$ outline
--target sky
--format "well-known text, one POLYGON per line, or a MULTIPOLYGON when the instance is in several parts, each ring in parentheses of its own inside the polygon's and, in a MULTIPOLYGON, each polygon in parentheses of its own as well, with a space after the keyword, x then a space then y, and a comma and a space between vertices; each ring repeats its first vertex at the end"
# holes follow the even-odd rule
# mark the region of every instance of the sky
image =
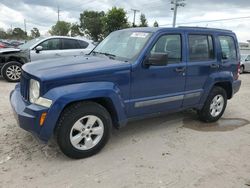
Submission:
MULTIPOLYGON (((46 35, 48 30, 56 23, 58 6, 60 10, 60 20, 71 22, 79 22, 80 12, 81 14, 84 10, 107 11, 114 6, 124 8, 127 13, 127 15, 129 22, 133 22, 133 11, 130 9, 136 9, 140 11, 136 15, 136 24, 139 24, 139 17, 141 13, 145 14, 149 24, 151 27, 156 20, 161 27, 171 27, 173 16, 173 11, 171 11, 171 0, 101 0, 52 0, 0 0, 0 28, 4 28, 6 30, 10 28, 20 27, 24 30, 24 18, 26 21, 26 26, 28 33, 33 27, 37 27, 43 35, 46 35)), ((250 39, 250 4, 249 0, 185 0, 185 7, 178 8, 177 21, 177 26, 190 26, 211 27, 227 29, 233 30, 237 35, 239 41, 244 42, 250 39), (210 22, 212 20, 229 19, 234 18, 234 20, 214 21, 210 22)))

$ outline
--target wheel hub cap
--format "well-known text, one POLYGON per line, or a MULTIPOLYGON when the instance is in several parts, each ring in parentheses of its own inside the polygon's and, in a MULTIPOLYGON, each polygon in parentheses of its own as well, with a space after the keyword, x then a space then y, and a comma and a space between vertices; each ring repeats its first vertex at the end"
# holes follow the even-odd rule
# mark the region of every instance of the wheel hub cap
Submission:
POLYGON ((92 148, 98 144, 102 137, 104 132, 104 127, 103 123, 101 119, 94 115, 89 115, 85 116, 76 121, 74 125, 72 126, 70 134, 70 141, 73 147, 80 150, 87 150, 92 148))
POLYGON ((216 95, 213 99, 210 105, 210 114, 214 117, 216 117, 221 114, 222 111, 224 106, 224 99, 222 95, 216 95))
POLYGON ((13 66, 8 67, 6 71, 6 74, 8 78, 12 80, 16 80, 20 79, 21 73, 21 69, 20 67, 16 65, 11 65, 13 66))

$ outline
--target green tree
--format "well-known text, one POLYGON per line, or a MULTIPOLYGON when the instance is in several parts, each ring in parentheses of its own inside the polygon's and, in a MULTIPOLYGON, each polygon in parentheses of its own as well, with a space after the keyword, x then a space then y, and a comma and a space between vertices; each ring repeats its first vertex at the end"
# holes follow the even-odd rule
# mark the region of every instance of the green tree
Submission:
POLYGON ((72 23, 74 24, 71 24, 70 36, 75 37, 76 36, 80 36, 85 35, 81 32, 80 27, 77 23, 72 23))
POLYGON ((12 37, 16 39, 26 39, 27 37, 27 33, 20 28, 14 28, 12 32, 12 37))
POLYGON ((129 27, 128 21, 127 19, 125 10, 122 8, 113 7, 113 8, 106 13, 104 20, 104 34, 107 35, 111 32, 113 32, 113 31, 129 27))
POLYGON ((7 34, 4 29, 0 28, 0 39, 6 39, 7 38, 7 34))
POLYGON ((40 33, 38 28, 33 28, 31 31, 31 38, 36 38, 40 37, 40 33))
POLYGON ((63 21, 59 21, 55 24, 57 25, 52 26, 51 30, 49 30, 49 32, 51 35, 55 35, 66 36, 68 35, 71 28, 71 23, 63 21))
POLYGON ((159 25, 157 21, 155 21, 153 25, 155 27, 159 27, 159 25))
POLYGON ((85 33, 91 37, 94 41, 99 41, 101 38, 102 40, 103 28, 104 26, 103 19, 105 15, 105 14, 102 10, 101 12, 95 11, 84 11, 84 12, 80 14, 80 25, 79 29, 80 29, 85 33))
POLYGON ((141 14, 140 17, 140 25, 138 26, 143 27, 148 27, 148 23, 146 18, 145 15, 146 14, 141 14))

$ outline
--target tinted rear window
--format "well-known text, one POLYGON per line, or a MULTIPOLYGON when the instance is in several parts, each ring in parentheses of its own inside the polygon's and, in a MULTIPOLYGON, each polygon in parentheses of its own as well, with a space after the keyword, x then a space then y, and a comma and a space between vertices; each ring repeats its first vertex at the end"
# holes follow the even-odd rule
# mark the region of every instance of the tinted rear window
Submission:
POLYGON ((62 49, 79 49, 80 47, 80 43, 79 45, 78 40, 68 39, 62 39, 62 49))
POLYGON ((78 40, 78 42, 80 46, 80 48, 84 49, 88 47, 89 43, 84 41, 78 40))
POLYGON ((189 35, 189 60, 192 61, 206 61, 211 60, 215 58, 213 45, 213 41, 212 36, 208 35, 189 35))
POLYGON ((236 46, 234 41, 233 37, 229 36, 219 36, 220 45, 221 45, 222 54, 222 58, 228 60, 237 60, 236 46))

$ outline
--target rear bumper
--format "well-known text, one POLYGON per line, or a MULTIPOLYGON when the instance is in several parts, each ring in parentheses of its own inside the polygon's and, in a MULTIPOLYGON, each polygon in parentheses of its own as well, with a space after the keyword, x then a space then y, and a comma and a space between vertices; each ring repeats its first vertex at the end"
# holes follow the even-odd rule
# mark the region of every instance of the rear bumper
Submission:
POLYGON ((30 132, 41 140, 43 141, 47 141, 47 139, 41 136, 40 137, 40 133, 42 128, 39 124, 40 118, 42 113, 48 111, 48 109, 44 107, 33 104, 31 104, 23 99, 20 93, 20 89, 19 84, 18 84, 15 89, 11 92, 10 97, 10 102, 13 110, 14 116, 18 123, 21 128, 29 132, 30 132))
POLYGON ((233 91, 233 95, 239 91, 241 84, 241 80, 237 80, 233 82, 232 87, 233 91))

